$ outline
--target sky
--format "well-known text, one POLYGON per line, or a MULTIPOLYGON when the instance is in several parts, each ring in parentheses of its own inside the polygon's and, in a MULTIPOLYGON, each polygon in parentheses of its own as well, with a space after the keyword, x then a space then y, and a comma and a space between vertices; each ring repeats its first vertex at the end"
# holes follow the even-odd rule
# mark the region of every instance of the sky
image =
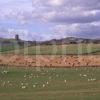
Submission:
POLYGON ((3 38, 14 38, 15 34, 18 34, 22 40, 28 40, 35 41, 33 40, 41 41, 53 39, 57 39, 69 37, 73 37, 92 38, 100 38, 100 0, 0 0, 0 37, 3 38))

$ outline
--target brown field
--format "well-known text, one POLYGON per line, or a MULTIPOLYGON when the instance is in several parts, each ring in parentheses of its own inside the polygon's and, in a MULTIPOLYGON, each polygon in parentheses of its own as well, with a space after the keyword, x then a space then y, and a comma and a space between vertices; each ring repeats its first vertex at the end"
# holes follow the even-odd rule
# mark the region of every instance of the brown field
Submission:
POLYGON ((21 66, 30 67, 59 67, 57 68, 63 67, 67 67, 65 68, 70 67, 92 67, 96 66, 94 67, 99 67, 100 65, 100 55, 81 55, 77 56, 73 55, 60 55, 62 56, 57 55, 53 56, 52 54, 52 56, 48 55, 36 55, 38 56, 34 55, 30 56, 18 55, 11 55, 7 54, 9 55, 0 55, 0 65, 14 66, 23 67, 21 66))

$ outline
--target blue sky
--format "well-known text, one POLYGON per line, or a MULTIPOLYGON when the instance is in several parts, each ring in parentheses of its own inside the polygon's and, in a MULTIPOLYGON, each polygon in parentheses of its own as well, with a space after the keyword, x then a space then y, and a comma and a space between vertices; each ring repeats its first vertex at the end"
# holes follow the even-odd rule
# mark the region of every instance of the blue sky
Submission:
POLYGON ((100 38, 100 0, 0 0, 0 37, 7 38, 12 38, 16 35, 14 34, 19 34, 20 38, 26 40, 47 40, 55 38, 57 39, 67 37, 73 36, 77 37, 90 38, 100 38))

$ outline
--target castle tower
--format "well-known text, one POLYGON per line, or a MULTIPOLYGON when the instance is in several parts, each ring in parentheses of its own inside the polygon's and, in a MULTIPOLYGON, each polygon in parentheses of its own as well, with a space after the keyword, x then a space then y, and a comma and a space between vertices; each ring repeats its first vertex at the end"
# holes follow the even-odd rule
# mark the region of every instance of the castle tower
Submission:
POLYGON ((17 33, 15 36, 15 40, 17 41, 21 40, 19 38, 19 35, 17 33))

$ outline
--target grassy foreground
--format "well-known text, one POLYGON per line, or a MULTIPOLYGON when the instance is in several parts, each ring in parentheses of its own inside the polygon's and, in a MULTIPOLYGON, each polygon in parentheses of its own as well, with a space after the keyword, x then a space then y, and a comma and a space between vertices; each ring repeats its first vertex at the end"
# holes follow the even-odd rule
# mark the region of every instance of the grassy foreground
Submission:
POLYGON ((0 67, 0 100, 100 100, 100 68, 72 68, 74 69, 69 68, 67 69, 63 68, 59 69, 54 68, 48 69, 50 68, 23 68, 5 67, 0 67))

